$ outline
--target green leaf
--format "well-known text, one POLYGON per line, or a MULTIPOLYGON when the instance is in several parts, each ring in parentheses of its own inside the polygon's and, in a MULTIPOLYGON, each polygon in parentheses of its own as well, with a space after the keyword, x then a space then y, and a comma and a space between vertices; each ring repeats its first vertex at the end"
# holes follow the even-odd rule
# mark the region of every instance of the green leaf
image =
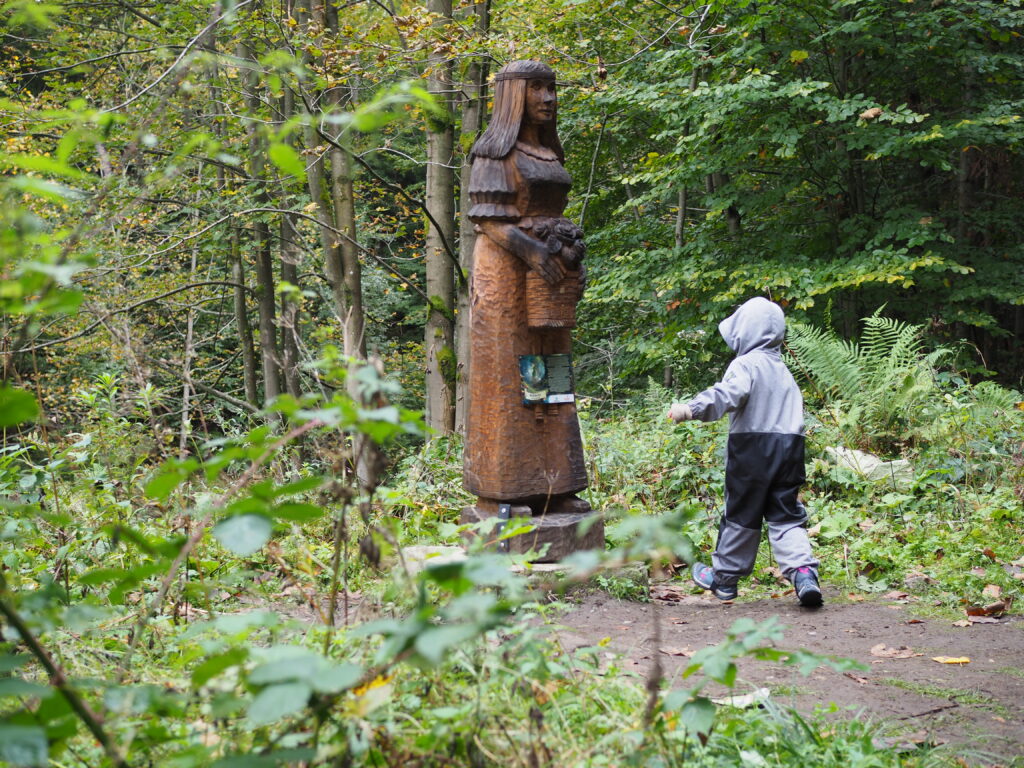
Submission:
POLYGON ((33 420, 39 415, 39 407, 33 395, 27 391, 5 386, 0 386, 0 427, 8 427, 33 420))
POLYGON ((477 627, 469 624, 458 624, 431 628, 419 634, 415 642, 415 649, 425 660, 432 664, 439 664, 449 650, 475 637, 478 633, 477 627))
POLYGON ((276 768, 280 765, 274 757, 265 755, 251 754, 243 754, 239 755, 234 755, 222 758, 213 763, 212 768, 276 768))
POLYGON ((347 662, 339 665, 333 665, 328 669, 320 673, 312 682, 313 687, 317 692, 330 694, 337 693, 352 687, 361 679, 364 671, 361 667, 347 662))
POLYGON ((27 663, 30 657, 24 654, 17 655, 11 654, 0 655, 0 673, 7 673, 22 666, 27 663))
POLYGON ((162 501, 166 501, 174 490, 191 475, 191 469, 195 467, 195 461, 182 463, 174 462, 169 462, 145 485, 144 492, 146 496, 162 501))
POLYGON ((239 665, 248 658, 248 648, 233 648, 225 652, 206 659, 193 670, 191 678, 194 686, 199 687, 229 668, 239 665))
POLYGON ((0 155, 0 164, 11 167, 53 175, 57 175, 78 180, 82 180, 92 178, 89 174, 72 167, 54 158, 40 155, 27 155, 23 154, 13 155, 0 155))
POLYGON ((30 697, 41 698, 47 695, 51 690, 45 686, 15 677, 11 678, 0 678, 0 698, 13 697, 30 697))
POLYGON ((14 766, 41 766, 46 764, 48 760, 48 744, 45 731, 42 727, 17 725, 2 723, 0 727, 0 759, 6 761, 14 766))
POLYGON ((713 725, 715 713, 715 706, 708 698, 698 697, 683 705, 680 711, 680 721, 690 733, 707 735, 710 731, 713 725))
POLYGON ((272 162, 282 171, 293 176, 300 181, 305 181, 306 175, 305 165, 297 151, 288 144, 276 142, 270 145, 268 149, 268 155, 272 162))
POLYGON ((270 520, 262 515, 252 514, 243 514, 227 518, 217 523, 213 530, 213 536, 227 549, 239 555, 245 556, 254 553, 264 546, 270 538, 272 530, 272 524, 270 520))
POLYGON ((306 705, 312 692, 311 686, 304 682, 290 682, 267 687, 258 694, 250 705, 248 712, 248 718, 251 724, 258 727, 272 723, 302 710, 306 705))
POLYGON ((8 181, 9 186, 22 192, 57 203, 63 203, 70 199, 80 197, 80 193, 69 188, 48 180, 36 177, 26 176, 15 176, 8 181))
POLYGON ((808 51, 804 50, 792 50, 789 59, 791 63, 800 63, 806 60, 809 56, 808 51))
POLYGON ((273 516, 281 519, 299 522, 304 522, 316 519, 324 515, 324 510, 316 504, 308 503, 291 502, 278 505, 270 512, 273 516))

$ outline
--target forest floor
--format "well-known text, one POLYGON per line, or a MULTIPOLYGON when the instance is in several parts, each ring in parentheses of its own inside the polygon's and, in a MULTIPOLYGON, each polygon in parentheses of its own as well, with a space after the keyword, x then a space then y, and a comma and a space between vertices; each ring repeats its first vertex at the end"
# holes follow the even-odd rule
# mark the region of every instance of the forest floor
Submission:
POLYGON ((765 598, 745 598, 723 604, 709 594, 693 594, 692 588, 677 582, 653 586, 651 603, 618 600, 604 593, 590 593, 557 620, 556 637, 567 651, 604 643, 607 651, 622 654, 616 665, 645 676, 658 653, 666 678, 677 686, 693 652, 725 639, 725 631, 740 617, 760 621, 776 616, 785 629, 781 647, 859 661, 864 668, 841 673, 823 666, 805 678, 796 668, 748 659, 738 659, 739 674, 734 690, 707 688, 711 696, 744 694, 766 687, 773 701, 803 713, 827 710, 834 705, 840 715, 869 719, 882 725, 892 744, 942 743, 974 764, 1024 761, 1024 616, 1008 616, 988 622, 956 627, 954 617, 939 617, 912 596, 896 593, 881 599, 824 588, 826 604, 816 611, 799 607, 791 591, 765 598), (957 664, 937 662, 934 657, 969 658, 969 662, 957 664))

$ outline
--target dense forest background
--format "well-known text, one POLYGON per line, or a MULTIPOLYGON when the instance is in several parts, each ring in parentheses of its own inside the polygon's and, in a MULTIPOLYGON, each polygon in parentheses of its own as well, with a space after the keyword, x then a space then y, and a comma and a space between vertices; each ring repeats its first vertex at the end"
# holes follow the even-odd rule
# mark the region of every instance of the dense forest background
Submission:
MULTIPOLYGON (((593 505, 609 516, 608 553, 575 563, 588 575, 606 563, 640 560, 662 575, 714 542, 710 517, 721 500, 721 427, 664 429, 664 406, 713 382, 728 358, 716 324, 745 298, 764 294, 785 307, 794 328, 789 359, 808 396, 811 506, 827 579, 872 593, 913 575, 945 611, 1020 588, 1024 459, 1019 388, 1024 377, 1024 242, 1018 225, 1024 197, 1024 7, 1020 0, 826 0, 675 3, 658 0, 454 3, 450 0, 134 2, 9 0, 0 5, 0 280, 3 450, 0 454, 0 761, 86 765, 614 764, 621 753, 667 765, 731 759, 791 725, 718 715, 699 686, 660 699, 663 679, 620 689, 594 665, 561 663, 532 629, 551 610, 488 553, 402 580, 380 574, 407 543, 458 543, 459 446, 468 355, 465 321, 475 233, 464 217, 469 151, 487 121, 492 74, 511 59, 540 58, 559 74, 559 129, 574 183, 567 214, 586 231, 588 283, 573 347, 593 505), (270 593, 303 595, 320 622, 297 632, 270 611, 270 593), (895 462, 911 479, 880 487, 849 464, 855 449, 895 462), (577 707, 542 753, 532 751, 558 689, 577 707), (349 599, 373 605, 380 622, 350 632, 349 599), (600 731, 602 763, 586 728, 600 731)), ((693 664, 708 679, 731 685, 741 655, 814 666, 827 660, 773 651, 778 628, 741 628, 693 664)), ((827 726, 836 766, 872 740, 850 724, 827 726)), ((792 744, 792 764, 831 764, 792 744)), ((876 764, 912 764, 880 747, 876 764)), ((603 575, 603 585, 626 594, 633 589, 603 575)))
POLYGON ((938 340, 967 340, 973 365, 1013 385, 1024 375, 1018 350, 1024 327, 1023 247, 1014 222, 1021 198, 1020 7, 1004 2, 711 3, 693 6, 647 3, 507 5, 255 3, 139 5, 13 2, 4 7, 4 149, 8 178, 4 215, 25 238, 45 230, 51 254, 34 256, 39 270, 84 295, 80 312, 26 327, 7 324, 5 378, 39 381, 47 414, 57 424, 74 424, 71 393, 101 372, 159 392, 158 421, 177 432, 254 410, 284 391, 295 396, 321 387, 308 365, 331 343, 353 356, 378 355, 405 386, 409 405, 426 405, 429 425, 443 433, 455 427, 467 355, 461 319, 471 265, 473 230, 460 218, 468 152, 487 115, 488 76, 509 59, 536 57, 553 63, 562 81, 559 124, 575 181, 571 212, 589 235, 589 284, 576 352, 586 391, 612 399, 649 376, 690 389, 706 383, 708 355, 722 356, 713 326, 738 300, 767 294, 794 313, 855 336, 859 320, 884 304, 889 315, 921 324, 938 340), (45 177, 53 183, 20 214, 11 209, 45 177))

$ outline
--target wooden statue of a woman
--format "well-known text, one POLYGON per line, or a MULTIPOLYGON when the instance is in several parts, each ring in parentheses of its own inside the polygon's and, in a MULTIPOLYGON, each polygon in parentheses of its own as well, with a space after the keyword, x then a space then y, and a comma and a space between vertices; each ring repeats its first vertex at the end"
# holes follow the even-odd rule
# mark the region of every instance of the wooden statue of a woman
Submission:
POLYGON ((603 546, 603 526, 592 525, 581 541, 576 535, 576 524, 590 509, 576 494, 588 485, 571 381, 571 328, 575 326, 575 306, 583 292, 582 231, 563 216, 572 179, 563 166, 564 154, 556 129, 557 104, 555 74, 546 64, 534 61, 515 61, 503 67, 495 77, 494 110, 490 125, 473 147, 469 196, 473 206, 467 214, 477 229, 470 306, 471 345, 468 410, 464 456, 464 486, 479 498, 475 506, 464 511, 464 519, 533 515, 539 530, 515 549, 549 543, 547 560, 556 559, 575 549, 603 546), (530 376, 558 364, 561 390, 557 395, 523 389, 530 376))

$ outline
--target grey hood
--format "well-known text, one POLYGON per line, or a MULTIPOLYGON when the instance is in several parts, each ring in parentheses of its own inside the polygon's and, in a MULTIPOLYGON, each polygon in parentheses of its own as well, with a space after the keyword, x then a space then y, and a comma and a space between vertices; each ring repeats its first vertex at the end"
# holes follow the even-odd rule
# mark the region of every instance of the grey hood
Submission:
POLYGON ((756 349, 768 349, 780 347, 785 334, 785 320, 783 310, 778 306, 764 297, 755 297, 744 303, 731 315, 719 324, 719 331, 729 347, 739 356, 756 349))

